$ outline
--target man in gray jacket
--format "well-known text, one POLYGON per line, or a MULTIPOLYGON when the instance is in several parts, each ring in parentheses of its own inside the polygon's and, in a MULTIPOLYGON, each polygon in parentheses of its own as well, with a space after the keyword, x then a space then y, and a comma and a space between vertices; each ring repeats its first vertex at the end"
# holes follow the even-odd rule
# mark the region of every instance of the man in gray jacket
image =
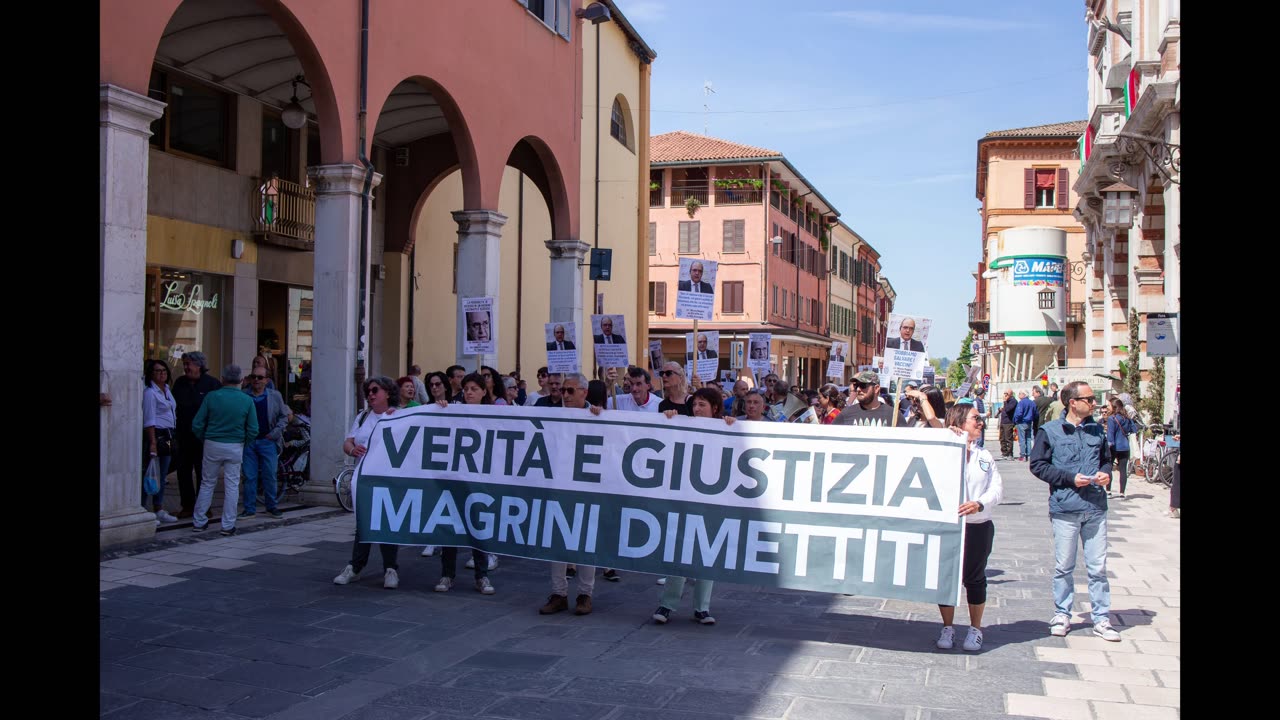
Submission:
POLYGON ((259 367, 252 370, 249 376, 251 382, 250 389, 244 392, 252 399, 257 419, 258 432, 256 438, 244 446, 242 469, 245 477, 243 488, 243 502, 244 508, 238 517, 249 518, 256 514, 257 486, 261 482, 267 512, 275 519, 284 516, 277 506, 277 470, 279 454, 282 448, 283 432, 289 421, 290 412, 279 392, 266 387, 268 377, 266 369, 259 367))

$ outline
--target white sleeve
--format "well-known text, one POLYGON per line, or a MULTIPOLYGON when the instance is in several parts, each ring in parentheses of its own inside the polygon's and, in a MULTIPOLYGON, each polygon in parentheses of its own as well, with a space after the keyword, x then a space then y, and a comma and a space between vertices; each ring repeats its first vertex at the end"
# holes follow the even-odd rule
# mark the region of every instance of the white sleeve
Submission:
POLYGON ((354 439, 358 432, 360 427, 360 417, 358 413, 349 431, 344 439, 354 439))
POLYGON ((990 470, 988 473, 988 480, 986 489, 977 500, 986 508, 991 508, 999 504, 1002 500, 1003 494, 1002 478, 993 459, 990 463, 990 470))
POLYGON ((152 391, 148 388, 144 388, 143 401, 144 427, 155 427, 157 422, 156 415, 156 409, 152 391))

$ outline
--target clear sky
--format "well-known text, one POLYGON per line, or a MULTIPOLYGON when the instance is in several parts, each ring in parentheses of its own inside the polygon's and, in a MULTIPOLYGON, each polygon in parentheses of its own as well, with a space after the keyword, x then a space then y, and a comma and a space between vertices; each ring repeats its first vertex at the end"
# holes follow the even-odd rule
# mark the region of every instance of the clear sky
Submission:
POLYGON ((930 356, 956 358, 967 329, 967 304, 973 300, 975 271, 981 255, 981 223, 975 191, 976 142, 990 131, 1085 119, 1087 57, 1084 6, 1079 0, 986 0, 976 3, 924 0, 616 0, 619 7, 658 56, 653 67, 651 129, 655 135, 676 130, 704 133, 723 139, 780 151, 838 208, 842 220, 880 252, 884 272, 898 294, 895 311, 931 318, 930 356), (703 93, 708 80, 716 92, 703 93))

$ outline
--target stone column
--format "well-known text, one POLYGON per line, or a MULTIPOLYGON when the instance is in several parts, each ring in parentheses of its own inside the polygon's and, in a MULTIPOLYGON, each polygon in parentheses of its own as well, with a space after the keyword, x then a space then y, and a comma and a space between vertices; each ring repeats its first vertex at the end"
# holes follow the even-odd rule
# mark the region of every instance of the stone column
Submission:
MULTIPOLYGON (((482 297, 494 297, 495 309, 490 320, 490 335, 500 343, 504 340, 500 330, 500 313, 496 309, 500 301, 501 231, 508 219, 506 215, 495 210, 456 210, 451 214, 458 225, 458 243, 456 278, 458 305, 456 311, 456 362, 469 372, 476 371, 477 355, 465 355, 463 350, 466 333, 465 323, 461 315, 461 302, 463 298, 482 297)), ((492 367, 498 367, 498 354, 494 353, 481 356, 481 362, 492 367)))
MULTIPOLYGON (((585 261, 591 248, 588 244, 576 239, 552 240, 544 242, 551 254, 550 271, 551 277, 550 322, 576 322, 578 327, 578 340, 580 347, 584 342, 583 337, 589 335, 590 325, 583 322, 583 284, 581 264, 585 261)), ((584 368, 588 364, 584 361, 584 368)))
MULTIPOLYGON (((361 195, 366 171, 362 166, 353 164, 313 166, 309 171, 316 184, 316 231, 314 265, 314 294, 311 414, 311 454, 312 482, 303 488, 304 501, 310 504, 337 505, 330 482, 343 460, 342 445, 357 411, 354 375, 359 307, 361 195)), ((371 308, 366 304, 366 329, 372 317, 371 308)), ((381 181, 381 175, 374 173, 374 187, 381 181)))
POLYGON ((100 407, 100 549, 154 538, 155 516, 141 507, 142 449, 142 411, 147 199, 150 123, 162 115, 165 104, 107 83, 100 85, 100 357, 100 392, 110 399, 112 405, 100 407))

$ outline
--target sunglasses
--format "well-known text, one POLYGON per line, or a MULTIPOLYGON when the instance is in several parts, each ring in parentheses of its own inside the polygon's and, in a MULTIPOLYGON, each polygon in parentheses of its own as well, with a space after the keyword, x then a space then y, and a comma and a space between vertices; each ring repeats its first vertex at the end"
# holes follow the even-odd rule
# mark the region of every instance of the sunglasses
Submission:
POLYGON ((432 381, 430 384, 431 387, 443 387, 443 383, 437 380, 438 381, 432 381))
POLYGON ((370 395, 374 394, 383 389, 379 386, 375 385, 367 388, 366 391, 366 395, 370 395))
POLYGON ((1092 404, 1096 404, 1097 400, 1096 396, 1085 396, 1074 398, 1072 399, 1092 404))
POLYGON ((578 393, 580 389, 573 387, 562 387, 561 390, 562 394, 568 394, 570 395, 578 393))
POLYGON ((255 380, 263 380, 267 379, 268 375, 258 374, 252 374, 249 376, 255 380))
POLYGON ((658 373, 660 377, 667 377, 673 375, 677 375, 679 372, 672 370, 663 370, 658 373))
POLYGON ((852 386, 859 390, 871 387, 872 383, 854 382, 852 386))

